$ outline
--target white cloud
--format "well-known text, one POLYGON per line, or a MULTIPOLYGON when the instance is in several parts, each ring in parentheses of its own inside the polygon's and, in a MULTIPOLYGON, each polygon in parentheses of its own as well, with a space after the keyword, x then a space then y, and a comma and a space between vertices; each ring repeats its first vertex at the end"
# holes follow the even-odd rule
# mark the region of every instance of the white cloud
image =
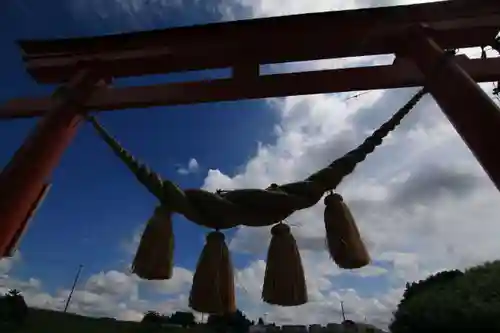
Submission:
POLYGON ((193 276, 193 272, 184 268, 180 267, 174 267, 173 276, 170 280, 154 281, 147 282, 150 288, 151 288, 156 292, 163 294, 175 294, 183 292, 189 291, 192 282, 193 276))
POLYGON ((101 272, 90 277, 85 284, 85 290, 97 294, 122 295, 128 295, 132 299, 138 299, 138 291, 137 276, 129 275, 118 271, 112 270, 105 272, 101 272))
MULTIPOLYGON (((351 207, 375 262, 385 262, 384 267, 374 265, 360 270, 344 271, 337 269, 324 250, 323 204, 295 213, 288 221, 294 225, 293 232, 301 248, 306 271, 311 304, 289 309, 270 307, 268 319, 283 322, 308 323, 324 323, 330 321, 340 299, 344 300, 347 311, 354 318, 385 326, 402 293, 405 282, 417 280, 442 269, 461 268, 498 258, 499 247, 496 235, 500 230, 497 220, 499 195, 477 163, 430 98, 426 98, 380 148, 343 182, 340 190, 351 207), (369 279, 374 276, 383 275, 390 281, 390 288, 373 289, 374 296, 364 296, 353 289, 340 291, 335 285, 335 278, 347 274, 369 279)), ((382 93, 376 92, 346 105, 337 96, 325 95, 286 98, 272 104, 282 112, 276 142, 259 146, 257 152, 240 174, 229 176, 218 170, 210 170, 204 184, 206 188, 266 187, 273 182, 283 183, 303 178, 360 143, 365 136, 405 102, 414 89, 404 89, 382 93)), ((229 245, 233 251, 250 253, 264 259, 270 236, 269 228, 240 228, 229 245)), ((265 261, 258 260, 239 273, 239 281, 247 291, 247 298, 253 301, 245 309, 259 316, 267 307, 259 300, 265 261)))
MULTIPOLYGON (((192 272, 181 267, 174 267, 174 275, 172 279, 167 281, 150 281, 142 280, 130 272, 114 270, 104 271, 93 274, 84 281, 79 282, 72 297, 68 311, 74 313, 95 317, 113 317, 121 320, 140 321, 144 313, 151 310, 167 314, 180 310, 188 309, 186 294, 189 290, 192 280, 192 272), (141 290, 145 292, 149 291, 162 294, 163 301, 153 301, 141 294, 141 290)), ((68 298, 70 290, 66 288, 60 288, 53 293, 45 291, 42 281, 36 278, 21 279, 10 274, 15 265, 22 262, 22 257, 18 251, 14 257, 0 260, 0 295, 11 289, 17 289, 22 293, 29 306, 34 307, 62 311, 68 298)))
POLYGON ((199 165, 198 161, 194 158, 191 158, 188 163, 186 167, 181 167, 177 169, 177 172, 182 175, 186 175, 196 173, 199 171, 199 165))
POLYGON ((199 165, 196 159, 192 158, 189 161, 188 165, 188 169, 192 171, 197 171, 199 167, 199 165))
MULTIPOLYGON (((288 220, 295 226, 294 233, 301 248, 312 250, 302 258, 308 274, 309 294, 314 304, 291 309, 273 308, 268 319, 306 323, 331 321, 331 312, 338 310, 335 299, 343 299, 352 317, 379 325, 386 325, 401 294, 405 282, 420 279, 431 273, 444 269, 461 268, 498 258, 499 247, 496 235, 500 230, 497 220, 499 195, 477 163, 430 98, 426 98, 380 148, 344 181, 340 189, 353 211, 373 258, 389 265, 389 269, 375 266, 357 271, 339 271, 324 253, 323 203, 295 214, 288 220), (375 296, 365 297, 352 290, 336 290, 332 277, 342 274, 351 274, 365 277, 378 273, 387 275, 392 284, 391 288, 374 290, 375 296), (321 282, 326 290, 315 287, 321 282)), ((273 105, 280 109, 282 115, 276 143, 261 146, 242 173, 230 177, 217 170, 211 170, 205 181, 206 188, 266 187, 273 182, 283 183, 303 178, 356 145, 372 130, 403 104, 413 90, 404 89, 390 92, 376 93, 346 105, 334 96, 288 97, 273 105)), ((269 239, 269 228, 240 228, 231 242, 231 250, 252 253, 262 258, 269 239)), ((244 274, 259 277, 246 279, 246 287, 253 296, 255 309, 260 309, 259 290, 264 262, 250 266, 244 274)))
POLYGON ((384 6, 399 5, 430 2, 439 2, 439 0, 357 0, 353 1, 325 0, 319 0, 312 2, 297 0, 288 1, 285 5, 278 0, 222 0, 217 7, 226 20, 232 20, 246 18, 252 18, 289 15, 337 10, 344 10, 360 8, 379 7, 384 6))
MULTIPOLYGON (((311 303, 297 308, 270 308, 268 319, 283 322, 308 323, 323 323, 332 320, 332 313, 339 312, 339 300, 343 299, 348 312, 354 318, 382 326, 387 324, 396 305, 400 298, 406 281, 420 279, 439 270, 465 267, 496 258, 500 249, 496 235, 500 230, 496 217, 500 212, 498 206, 499 194, 432 99, 427 96, 401 125, 351 176, 347 177, 339 189, 352 209, 375 263, 384 263, 383 267, 375 265, 360 270, 342 271, 335 267, 324 251, 323 203, 296 213, 289 219, 303 255, 303 261, 306 268, 311 303), (390 287, 374 287, 369 297, 353 289, 343 290, 335 287, 335 279, 346 274, 368 279, 377 275, 387 277, 390 287)), ((256 152, 239 174, 228 175, 219 170, 209 170, 204 186, 211 190, 222 188, 266 187, 273 182, 284 183, 302 179, 354 147, 408 100, 416 89, 399 89, 391 91, 376 91, 346 102, 337 95, 298 96, 269 100, 269 105, 279 111, 281 118, 275 129, 276 142, 259 145, 256 152)), ((354 2, 331 1, 306 2, 298 0, 285 3, 277 0, 222 0, 219 9, 226 19, 261 17, 361 7, 421 2, 426 1, 358 1, 354 2)), ((239 228, 230 244, 231 250, 253 254, 259 258, 265 258, 265 250, 269 241, 269 228, 239 228)), ((268 308, 260 302, 260 292, 265 262, 259 259, 238 273, 240 284, 244 285, 252 304, 245 303, 249 310, 260 314, 268 308)), ((362 63, 366 65, 365 59, 329 60, 300 65, 300 70, 322 66, 337 67, 362 63)), ((387 58, 373 57, 369 63, 387 63, 387 58)), ((478 50, 465 50, 466 54, 478 56, 478 50)), ((491 86, 483 83, 484 87, 489 93, 491 86)))
POLYGON ((144 315, 144 314, 138 311, 132 310, 126 310, 122 312, 121 312, 117 318, 118 320, 129 321, 141 321, 144 315))
POLYGON ((17 251, 13 257, 8 258, 4 258, 0 259, 0 276, 9 273, 9 272, 12 268, 13 264, 21 259, 21 256, 19 251, 17 251))
POLYGON ((109 1, 93 0, 71 0, 70 7, 76 18, 88 20, 100 21, 106 23, 110 21, 114 24, 124 25, 131 30, 138 30, 155 29, 154 23, 161 19, 167 15, 171 14, 172 11, 182 9, 183 0, 113 0, 109 1))
MULTIPOLYGON (((74 313, 95 317, 113 317, 121 320, 140 321, 144 313, 151 310, 167 314, 187 309, 187 299, 185 293, 189 288, 192 277, 192 273, 182 268, 175 267, 174 276, 170 282, 156 283, 140 280, 137 276, 127 273, 113 270, 92 275, 85 281, 78 284, 72 297, 68 311, 74 313), (152 301, 146 298, 141 298, 139 290, 144 287, 167 295, 165 301, 152 301)), ((24 280, 2 274, 0 278, 0 293, 4 293, 13 288, 20 290, 28 304, 33 307, 62 311, 70 293, 69 289, 60 289, 51 294, 45 291, 40 280, 32 278, 24 280)))

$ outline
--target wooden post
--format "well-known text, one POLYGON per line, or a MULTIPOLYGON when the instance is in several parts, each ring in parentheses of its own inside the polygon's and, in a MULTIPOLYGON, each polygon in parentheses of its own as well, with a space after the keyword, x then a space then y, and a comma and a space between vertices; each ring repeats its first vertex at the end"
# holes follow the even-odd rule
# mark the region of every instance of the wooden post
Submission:
POLYGON ((32 204, 28 214, 20 225, 6 250, 6 257, 12 257, 14 256, 20 242, 37 211, 43 202, 49 190, 50 190, 51 184, 43 184, 36 199, 32 204))
POLYGON ((414 62, 426 78, 426 87, 432 95, 453 126, 472 152, 480 164, 498 189, 500 190, 500 109, 469 75, 458 65, 453 56, 447 56, 444 51, 427 33, 425 27, 419 26, 412 29, 403 43, 403 54, 414 62))
POLYGON ((15 154, 0 175, 0 258, 8 255, 10 246, 20 227, 28 216, 33 204, 37 199, 44 184, 77 131, 77 127, 83 118, 81 106, 93 91, 99 78, 89 69, 80 69, 71 80, 56 90, 52 97, 54 107, 39 122, 35 128, 15 154))

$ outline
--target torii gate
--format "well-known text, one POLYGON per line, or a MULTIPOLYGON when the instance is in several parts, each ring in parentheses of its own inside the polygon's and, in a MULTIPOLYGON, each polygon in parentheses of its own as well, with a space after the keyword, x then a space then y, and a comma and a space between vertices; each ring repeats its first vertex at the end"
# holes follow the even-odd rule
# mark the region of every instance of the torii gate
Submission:
POLYGON ((101 111, 169 105, 348 91, 420 86, 425 85, 498 189, 500 189, 500 110, 476 83, 500 80, 500 58, 471 60, 464 56, 445 58, 445 49, 492 45, 500 28, 500 2, 495 0, 458 0, 438 3, 342 11, 248 20, 97 37, 51 40, 22 40, 19 44, 28 73, 39 83, 61 85, 51 97, 14 99, 0 106, 0 118, 42 117, 39 123, 0 174, 0 256, 7 256, 24 228, 26 219, 41 196, 52 170, 75 134, 85 111, 101 111), (285 74, 260 75, 259 66, 263 64, 371 55, 396 54, 396 61, 391 65, 285 74), (192 82, 121 88, 108 87, 112 78, 227 67, 232 68, 232 78, 192 82), (432 75, 439 68, 439 75, 432 75))

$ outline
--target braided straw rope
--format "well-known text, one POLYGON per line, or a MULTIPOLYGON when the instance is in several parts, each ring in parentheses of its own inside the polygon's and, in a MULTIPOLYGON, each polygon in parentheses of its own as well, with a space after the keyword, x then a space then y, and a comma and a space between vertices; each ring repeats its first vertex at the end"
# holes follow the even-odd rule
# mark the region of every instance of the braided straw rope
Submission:
POLYGON ((166 206, 172 211, 183 215, 194 223, 218 230, 230 228, 241 225, 257 227, 270 225, 280 222, 296 211, 311 207, 317 203, 326 192, 334 190, 344 178, 353 172, 357 164, 365 160, 367 156, 382 144, 384 138, 399 125, 401 121, 414 107, 426 93, 425 88, 418 92, 386 122, 360 145, 322 169, 302 181, 280 185, 272 184, 268 189, 242 189, 212 193, 201 189, 181 189, 169 180, 164 180, 147 166, 136 159, 115 140, 97 121, 92 115, 87 117, 102 138, 135 175, 140 182, 166 206))

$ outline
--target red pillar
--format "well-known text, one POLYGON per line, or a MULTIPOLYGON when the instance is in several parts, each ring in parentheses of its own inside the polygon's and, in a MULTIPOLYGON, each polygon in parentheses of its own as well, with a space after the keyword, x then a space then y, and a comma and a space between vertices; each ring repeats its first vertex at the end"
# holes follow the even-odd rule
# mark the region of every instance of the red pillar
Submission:
POLYGON ((83 120, 81 105, 92 92, 98 79, 89 69, 82 69, 66 84, 57 89, 53 96, 53 108, 39 122, 35 128, 15 154, 0 175, 0 257, 8 255, 10 245, 32 208, 33 203, 38 199, 40 192, 64 151, 76 133, 78 124, 83 120))
POLYGON ((4 256, 10 257, 14 256, 20 242, 30 223, 36 212, 41 205, 50 188, 51 184, 44 184, 40 190, 38 195, 36 199, 32 204, 28 213, 28 216, 26 216, 16 232, 7 248, 7 252, 4 256))
POLYGON ((469 75, 457 64, 453 57, 446 57, 445 52, 427 35, 423 27, 417 27, 411 31, 409 36, 404 43, 404 55, 412 60, 426 77, 426 86, 429 91, 458 133, 462 138, 495 185, 500 191, 500 109, 469 75))

